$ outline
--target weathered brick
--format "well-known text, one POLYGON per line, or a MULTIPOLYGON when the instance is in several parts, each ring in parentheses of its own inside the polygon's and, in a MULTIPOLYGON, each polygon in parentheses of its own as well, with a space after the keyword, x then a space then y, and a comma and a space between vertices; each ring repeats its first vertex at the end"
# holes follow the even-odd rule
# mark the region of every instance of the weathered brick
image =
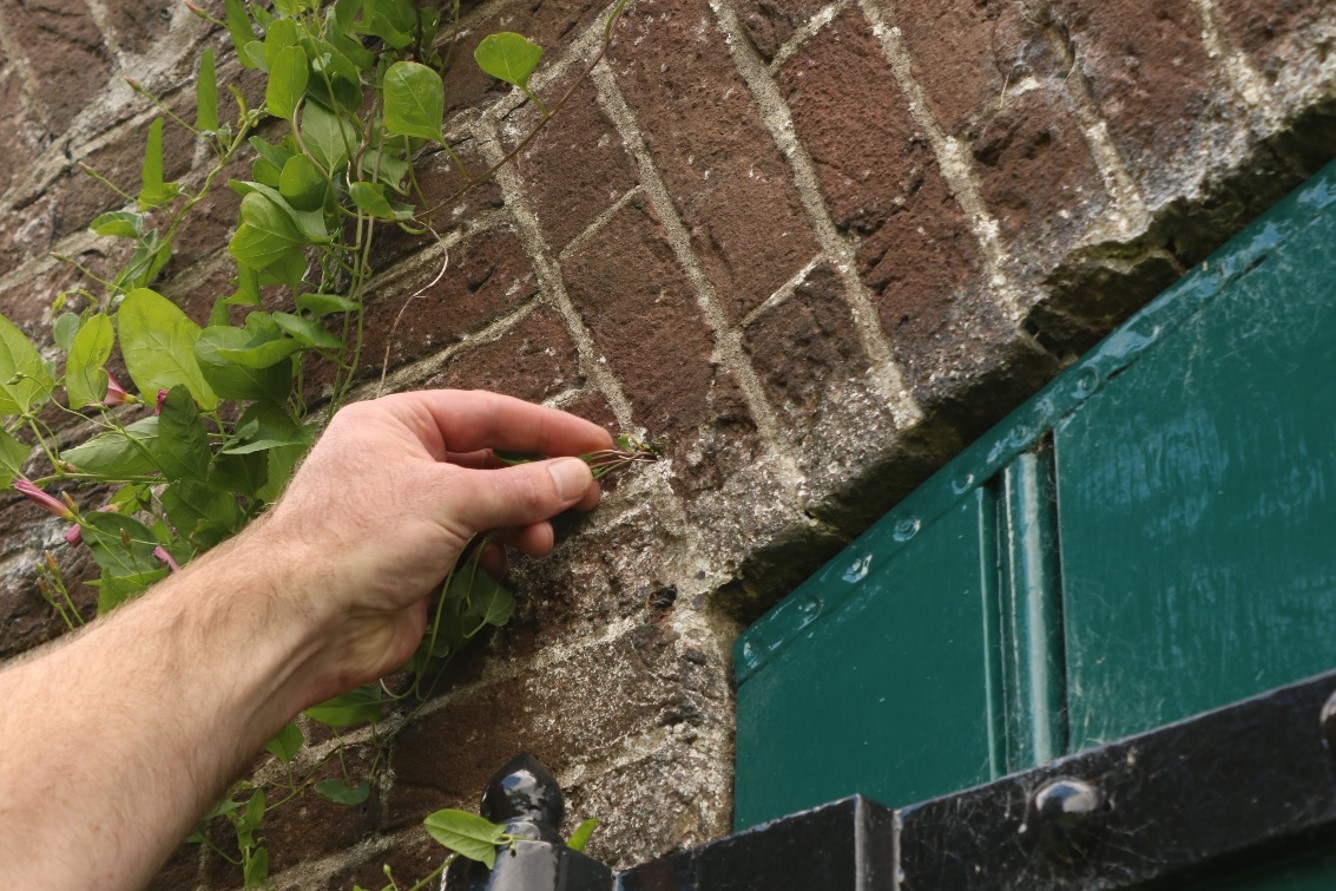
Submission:
POLYGON ((34 147, 30 144, 23 127, 13 125, 24 118, 23 97, 23 81, 17 70, 12 67, 0 70, 0 119, 12 123, 0 130, 0 156, 6 160, 0 167, 0 196, 4 196, 16 178, 25 172, 25 168, 35 157, 34 147))
MULTIPOLYGON (((335 874, 323 887, 333 891, 350 891, 356 886, 371 889, 384 888, 387 882, 385 867, 389 866, 398 888, 409 888, 438 868, 449 852, 422 830, 411 835, 408 841, 398 842, 385 852, 369 854, 363 863, 353 864, 335 874)), ((306 884, 296 884, 289 886, 304 891, 315 891, 306 884)), ((286 887, 282 876, 278 876, 276 883, 279 887, 286 887)), ((476 805, 471 805, 469 809, 476 809, 476 805)))
POLYGON ((1074 0, 1053 0, 1052 7, 1069 39, 1078 64, 1086 76, 1100 112, 1107 121, 1111 137, 1150 206, 1157 207, 1179 194, 1237 134, 1241 109, 1224 79, 1220 62, 1209 57, 1202 41, 1202 24, 1191 4, 1167 4, 1153 0, 1129 0, 1100 4, 1079 3, 1074 0))
MULTIPOLYGON (((1271 83, 1275 83, 1285 69, 1296 61, 1295 44, 1307 43, 1309 34, 1317 38, 1316 27, 1324 22, 1330 27, 1333 20, 1332 8, 1329 0, 1231 0, 1216 6, 1234 43, 1247 53, 1271 83)), ((1315 38, 1312 43, 1320 46, 1327 42, 1315 38)))
POLYGON ((699 306, 657 221, 644 201, 635 198, 613 217, 599 238, 584 244, 565 258, 563 265, 567 289, 590 330, 601 358, 619 378, 636 412, 636 421, 658 435, 671 435, 709 420, 704 400, 714 374, 711 357, 713 343, 699 306))
POLYGON ((978 287, 980 264, 977 248, 964 214, 949 192, 929 143, 917 130, 907 105, 865 19, 854 10, 834 21, 783 68, 778 80, 793 113, 797 134, 810 153, 837 227, 862 237, 857 251, 860 273, 873 295, 883 326, 909 368, 927 376, 932 371, 931 343, 960 312, 958 294, 978 287))
POLYGON ((455 695, 436 711, 400 732, 390 758, 396 782, 388 797, 388 826, 394 829, 420 820, 428 812, 446 806, 471 806, 500 761, 514 752, 529 751, 555 772, 569 764, 599 758, 625 741, 654 727, 677 722, 683 695, 676 681, 676 657, 671 634, 651 625, 612 641, 588 645, 536 666, 521 667, 514 676, 455 695))
POLYGON ((481 71, 473 62, 474 51, 483 38, 492 33, 505 31, 521 33, 554 54, 577 33, 606 14, 612 5, 596 0, 532 0, 532 2, 508 4, 486 19, 466 21, 453 50, 454 61, 445 76, 447 113, 471 107, 486 99, 503 96, 513 88, 481 71))
POLYGON ((958 133, 979 116, 996 107, 1008 85, 1020 82, 1023 78, 1049 76, 1059 67, 1048 40, 1019 3, 996 0, 943 0, 929 3, 894 0, 891 15, 910 57, 911 70, 937 120, 948 133, 958 133))
POLYGON ((442 278, 415 298, 413 294, 430 283, 439 271, 438 259, 373 287, 369 295, 365 320, 364 354, 379 370, 388 343, 391 369, 445 347, 531 299, 538 291, 537 278, 520 241, 510 229, 500 228, 484 231, 455 245, 449 250, 448 265, 442 278))
MULTIPOLYGON (((124 207, 125 201, 111 189, 95 181, 81 171, 77 165, 72 165, 54 187, 57 195, 57 206, 54 221, 54 238, 60 238, 83 229, 99 214, 124 207)), ((93 168, 103 177, 131 195, 138 194, 148 130, 146 123, 141 126, 130 126, 122 129, 107 143, 95 149, 74 147, 71 151, 76 160, 93 168)), ((164 176, 170 181, 183 177, 190 169, 193 156, 194 137, 189 131, 169 121, 164 125, 164 176)))
POLYGON ((146 51, 167 32, 171 21, 173 5, 169 0, 121 0, 107 5, 108 18, 112 30, 111 37, 121 51, 138 54, 146 51))
POLYGON ((858 420, 859 414, 867 414, 865 405, 849 406, 849 397, 866 388, 870 363, 857 337, 856 327, 844 298, 844 286, 834 269, 823 264, 812 271, 789 299, 758 316, 744 331, 743 344, 764 386, 771 405, 780 413, 782 428, 805 472, 820 472, 845 438, 829 428, 831 423, 864 427, 872 422, 871 416, 858 420))
POLYGON ((661 855, 718 838, 730 832, 727 797, 719 793, 728 787, 732 764, 728 754, 712 751, 708 742, 687 726, 646 757, 577 783, 566 789, 568 824, 593 816, 602 820, 586 851, 592 856, 620 869, 639 865, 661 855))
POLYGON ((998 222, 1003 245, 1010 248, 1013 261, 1018 267, 1044 269, 1078 243, 1091 223, 1107 213, 1111 202, 1088 146, 1064 94, 1046 85, 1009 98, 986 121, 972 144, 980 192, 989 211, 998 222))
MULTIPOLYGON (((352 846, 375 831, 379 824, 380 810, 379 790, 373 786, 372 794, 361 805, 344 805, 327 800, 309 787, 266 814, 262 832, 270 858, 271 873, 277 873, 303 862, 331 854, 352 846)), ((375 745, 345 745, 342 758, 331 759, 316 772, 317 778, 345 781, 339 761, 346 763, 349 777, 357 783, 365 778, 376 757, 375 745)), ((282 795, 281 790, 275 790, 273 797, 282 795)))
POLYGON ((761 303, 816 255, 817 247, 794 186, 791 171, 762 122, 756 104, 733 64, 723 37, 705 0, 691 0, 665 5, 663 0, 648 0, 637 5, 610 54, 619 83, 637 117, 645 141, 690 234, 691 243, 731 323, 761 303))
POLYGON ((798 28, 805 24, 826 5, 822 0, 738 0, 733 4, 750 41, 757 52, 765 61, 770 62, 798 28))
MULTIPOLYGON (((478 214, 504 205, 500 189, 493 178, 485 176, 489 168, 472 139, 451 145, 459 166, 443 151, 437 151, 417 160, 415 174, 423 199, 417 211, 418 217, 433 227, 443 236, 456 227, 467 227, 478 214)), ((406 233, 394 226, 380 226, 373 244, 372 261, 375 268, 382 269, 398 259, 433 244, 431 237, 406 233)))
MULTIPOLYGON (((549 248, 557 253, 638 182, 637 172, 614 124, 599 109, 593 84, 586 80, 578 85, 565 106, 514 161, 514 171, 531 207, 535 212, 549 248)), ((538 111, 527 106, 506 125, 506 149, 510 150, 539 125, 538 111)), ((564 95, 574 77, 568 77, 551 89, 554 96, 564 95)))
POLYGON ((540 402, 583 383, 579 375, 578 356, 562 316, 548 307, 541 307, 495 341, 484 342, 453 357, 443 370, 424 381, 423 386, 429 388, 479 389, 503 393, 533 402, 540 402))
POLYGON ((59 136, 92 98, 108 81, 113 64, 103 37, 83 0, 20 0, 7 6, 3 13, 3 22, 27 60, 27 64, 34 77, 34 88, 46 132, 52 136, 59 136))
POLYGON ((96 592, 83 583, 99 572, 86 548, 72 549, 60 538, 69 526, 53 518, 38 507, 22 499, 6 499, 0 514, 0 561, 4 562, 0 575, 0 660, 12 657, 65 633, 67 627, 41 595, 37 587, 36 565, 43 557, 43 552, 49 550, 58 563, 70 594, 81 616, 87 621, 95 612, 96 592))

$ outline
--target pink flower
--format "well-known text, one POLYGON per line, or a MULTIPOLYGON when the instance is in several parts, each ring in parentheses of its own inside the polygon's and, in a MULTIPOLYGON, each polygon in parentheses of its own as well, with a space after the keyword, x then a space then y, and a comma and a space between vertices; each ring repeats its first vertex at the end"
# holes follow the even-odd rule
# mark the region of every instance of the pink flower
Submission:
MULTIPOLYGON (((76 547, 82 544, 82 532, 80 524, 75 524, 64 533, 63 537, 67 544, 72 547, 76 547)), ((102 513, 109 512, 119 512, 119 506, 114 504, 98 507, 96 511, 102 513)))
POLYGON ((103 404, 107 406, 114 406, 123 404, 130 400, 129 394, 108 371, 108 385, 107 392, 103 400, 103 404))
POLYGON ((169 567, 170 571, 174 573, 180 571, 180 566, 163 546, 159 545, 154 549, 153 553, 154 557, 169 567))
POLYGON ((13 488, 21 494, 54 515, 66 520, 73 520, 75 515, 70 506, 60 499, 47 493, 25 478, 21 477, 13 482, 13 488))
POLYGON ((160 389, 157 394, 154 411, 154 415, 160 415, 168 395, 168 389, 160 389))

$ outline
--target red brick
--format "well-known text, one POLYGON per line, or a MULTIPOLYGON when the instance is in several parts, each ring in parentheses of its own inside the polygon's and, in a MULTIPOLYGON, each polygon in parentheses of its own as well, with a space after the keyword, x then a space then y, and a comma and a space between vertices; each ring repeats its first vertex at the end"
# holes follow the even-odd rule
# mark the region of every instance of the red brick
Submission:
MULTIPOLYGON (((452 146, 452 150, 463 167, 463 173, 445 151, 434 152, 416 161, 415 172, 418 185, 422 192, 422 201, 417 210, 418 217, 443 236, 458 227, 466 227, 482 212, 501 207, 504 201, 494 178, 485 176, 489 168, 472 139, 452 146)), ((434 244, 431 235, 411 235, 393 226, 379 226, 373 245, 372 263, 375 268, 382 269, 399 258, 434 244)))
POLYGON ((583 383, 579 374, 578 355, 562 317, 549 307, 541 307, 497 340, 482 343, 453 357, 441 372, 422 382, 425 388, 477 389, 503 393, 533 402, 540 402, 583 383))
MULTIPOLYGON (((364 839, 378 828, 380 813, 380 795, 374 783, 370 797, 361 805, 344 805, 327 800, 309 787, 295 797, 266 813, 262 834, 270 859, 271 873, 275 874, 303 862, 336 853, 364 839)), ((377 756, 374 745, 345 746, 343 756, 348 768, 348 775, 354 785, 368 778, 368 771, 377 756)), ((315 772, 320 779, 335 779, 345 781, 337 756, 315 772)), ((273 790, 267 797, 277 800, 285 795, 282 790, 273 790)))
MULTIPOLYGON (((859 271, 872 293, 886 331, 911 364, 958 313, 957 293, 968 287, 977 289, 981 269, 974 239, 963 212, 949 192, 928 142, 918 130, 866 20, 852 11, 833 22, 783 68, 778 80, 792 111, 797 134, 810 153, 837 227, 862 237, 858 252, 859 271)), ((922 355, 926 375, 931 357, 922 355)))
POLYGON ((1022 4, 995 0, 938 0, 929 3, 894 0, 891 20, 901 29, 903 42, 910 55, 912 72, 938 122, 948 133, 957 134, 970 122, 995 107, 1007 86, 1030 76, 1046 77, 1060 67, 1043 32, 1028 16, 1022 4))
POLYGON ((648 147, 691 237, 691 243, 731 323, 764 301, 817 253, 817 247, 792 182, 792 173, 761 120, 757 106, 733 64, 723 37, 705 0, 687 0, 667 6, 660 0, 638 3, 610 55, 622 90, 635 112, 648 147))
POLYGON ((0 130, 0 157, 5 158, 5 164, 0 165, 0 196, 4 195, 20 173, 26 172, 25 168, 35 157, 36 153, 25 133, 26 127, 15 125, 24 119, 23 96, 23 81, 17 70, 11 67, 7 70, 0 72, 0 119, 11 123, 0 130))
POLYGON ((411 724, 398 735, 391 757, 396 782, 387 802, 390 828, 412 824, 439 807, 472 807, 488 778, 509 754, 528 750, 554 772, 577 760, 593 760, 621 746, 627 738, 678 720, 682 695, 676 676, 676 659, 670 634, 648 625, 643 630, 606 643, 590 645, 542 667, 523 667, 514 677, 454 696, 435 712, 411 724))
POLYGON ((4 12, 4 22, 16 45, 21 49, 33 74, 38 110, 34 116, 41 119, 48 135, 59 137, 89 101, 108 81, 113 65, 103 37, 83 0, 21 0, 16 4, 8 4, 4 12))
POLYGON ((671 436, 709 420, 706 397, 715 373, 712 363, 713 340, 695 298, 658 223, 642 199, 634 199, 613 217, 599 238, 583 244, 566 258, 563 264, 568 292, 591 332, 600 356, 622 383, 635 411, 635 421, 659 436, 671 436))
MULTIPOLYGON (((638 182, 638 175, 616 129, 599 108, 593 84, 586 80, 576 86, 570 100, 514 162, 514 169, 531 207, 535 211, 548 246, 557 253, 638 182)), ((538 111, 527 106, 506 128, 512 134, 507 144, 508 150, 539 126, 538 111)), ((552 88, 553 97, 565 94, 573 78, 569 77, 552 88)))
POLYGON ((1100 174, 1064 94, 1046 86, 1008 98, 995 114, 989 116, 972 144, 981 195, 994 218, 999 222, 1001 239, 1018 265, 1045 268, 1077 244, 1090 224, 1104 216, 1111 204, 1100 174))
POLYGON ((1232 0, 1216 5, 1233 42, 1246 52, 1271 82, 1275 83, 1283 71, 1296 60, 1292 45, 1300 38, 1311 32, 1314 45, 1322 45, 1316 25, 1332 22, 1332 7, 1329 0, 1232 0))
POLYGON ((1195 177, 1210 158, 1232 135, 1241 109, 1224 79, 1220 64, 1209 58, 1202 42, 1202 24, 1191 4, 1167 4, 1154 0, 1129 0, 1100 4, 1053 0, 1053 8, 1070 40, 1078 64, 1088 78, 1095 101, 1108 124, 1110 136, 1152 208, 1177 195, 1184 188, 1183 177, 1195 177))
MULTIPOLYGON (((610 7, 595 0, 532 0, 532 2, 509 4, 487 19, 466 21, 459 42, 455 44, 453 61, 445 76, 447 113, 472 107, 486 98, 500 98, 514 88, 483 73, 474 62, 473 53, 483 38, 492 33, 507 31, 521 33, 544 48, 554 56, 585 26, 591 25, 607 12, 610 7)), ((544 93, 542 99, 552 98, 544 93)), ((448 26, 442 26, 443 34, 448 26)))
MULTIPOLYGON (((427 835, 424 828, 407 842, 397 843, 382 853, 371 854, 363 863, 348 866, 337 873, 321 887, 330 891, 350 891, 356 886, 371 889, 385 888, 388 882, 384 870, 389 865, 396 884, 402 889, 410 888, 438 868, 449 852, 427 835)), ((317 891, 309 885, 303 885, 305 891, 317 891)))
POLYGON ((443 348, 526 302, 538 292, 538 281, 520 241, 509 228, 483 231, 449 249, 449 264, 442 279, 406 304, 412 294, 427 285, 439 272, 438 260, 422 266, 410 275, 401 275, 376 288, 368 295, 363 356, 379 372, 387 343, 392 344, 389 356, 391 369, 443 348))
MULTIPOLYGON (((60 238, 83 229, 99 214, 122 208, 126 203, 122 197, 81 171, 77 165, 72 165, 56 186, 58 203, 55 216, 54 237, 60 238)), ((131 195, 138 194, 141 184, 141 173, 149 126, 147 122, 140 126, 131 126, 122 130, 104 146, 93 150, 73 149, 75 160, 93 168, 103 177, 131 195)), ((193 134, 168 120, 164 127, 164 176, 170 181, 185 176, 190 169, 195 143, 193 134)))
POLYGON ((734 5, 747 36, 759 55, 767 62, 771 61, 784 44, 792 37, 797 28, 805 24, 826 5, 822 0, 739 0, 734 5))
MULTIPOLYGON (((170 26, 174 4, 167 0, 121 0, 106 6, 112 32, 111 37, 121 51, 137 54, 144 53, 158 40, 164 36, 170 26)), ((202 21, 198 26, 203 30, 207 27, 202 21)))

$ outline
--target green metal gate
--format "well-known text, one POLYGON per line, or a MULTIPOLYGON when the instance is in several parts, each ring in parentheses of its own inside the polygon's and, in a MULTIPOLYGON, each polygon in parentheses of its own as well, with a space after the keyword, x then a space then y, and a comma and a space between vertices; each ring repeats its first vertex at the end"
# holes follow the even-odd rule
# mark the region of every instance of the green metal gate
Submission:
MULTIPOLYGON (((742 636, 735 653, 738 702, 736 822, 740 828, 856 792, 895 806, 940 796, 1194 715, 1336 667, 1336 170, 1334 163, 1211 257, 919 489, 742 636)), ((1267 888, 1332 888, 1333 858, 1271 875, 1267 888)))

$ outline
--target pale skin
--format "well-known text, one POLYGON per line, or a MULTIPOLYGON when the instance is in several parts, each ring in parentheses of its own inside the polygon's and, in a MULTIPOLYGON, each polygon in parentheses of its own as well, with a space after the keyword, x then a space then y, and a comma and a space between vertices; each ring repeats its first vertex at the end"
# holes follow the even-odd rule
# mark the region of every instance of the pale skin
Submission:
POLYGON ((133 890, 144 886, 192 827, 269 738, 301 709, 390 673, 409 659, 424 631, 429 599, 473 535, 491 530, 522 552, 540 557, 554 545, 550 518, 570 508, 589 509, 598 501, 599 489, 585 463, 569 457, 498 469, 487 460, 492 448, 568 457, 612 446, 608 432, 574 416, 493 394, 450 390, 402 394, 347 407, 336 415, 272 512, 241 533, 103 620, 0 671, 0 858, 10 888, 133 890))

